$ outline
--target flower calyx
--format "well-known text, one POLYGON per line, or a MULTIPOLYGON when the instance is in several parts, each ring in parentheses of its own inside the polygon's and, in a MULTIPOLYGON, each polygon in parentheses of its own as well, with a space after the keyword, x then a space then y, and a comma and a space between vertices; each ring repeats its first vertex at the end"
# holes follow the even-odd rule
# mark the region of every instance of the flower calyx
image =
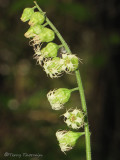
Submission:
POLYGON ((59 141, 59 145, 61 149, 61 151, 65 153, 67 151, 71 150, 75 145, 79 137, 85 134, 84 132, 77 132, 62 130, 64 131, 60 130, 56 132, 56 136, 58 141, 59 141))
POLYGON ((48 101, 49 101, 51 105, 53 110, 59 110, 64 108, 64 104, 70 99, 71 94, 71 90, 70 90, 66 88, 61 88, 54 90, 50 91, 47 95, 48 101))

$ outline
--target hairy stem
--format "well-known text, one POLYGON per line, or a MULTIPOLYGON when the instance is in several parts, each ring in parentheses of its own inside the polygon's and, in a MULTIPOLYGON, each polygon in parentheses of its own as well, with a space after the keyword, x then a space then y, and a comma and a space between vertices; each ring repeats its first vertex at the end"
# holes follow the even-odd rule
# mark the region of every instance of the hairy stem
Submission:
MULTIPOLYGON (((76 70, 75 72, 78 85, 80 96, 81 100, 82 108, 86 115, 85 123, 85 127, 84 128, 85 132, 86 148, 86 158, 87 160, 91 160, 91 151, 90 138, 90 134, 89 130, 88 119, 87 108, 85 98, 84 91, 81 78, 79 70, 76 70)), ((71 51, 69 47, 59 32, 49 19, 46 17, 46 21, 54 31, 61 42, 62 44, 65 48, 68 53, 71 53, 71 51)), ((34 2, 38 10, 43 14, 44 14, 44 13, 35 1, 34 2)))

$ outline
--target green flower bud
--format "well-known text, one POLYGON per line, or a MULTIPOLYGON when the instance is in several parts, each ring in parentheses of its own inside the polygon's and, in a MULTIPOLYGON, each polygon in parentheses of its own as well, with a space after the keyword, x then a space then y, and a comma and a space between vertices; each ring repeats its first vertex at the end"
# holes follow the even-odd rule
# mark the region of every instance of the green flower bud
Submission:
POLYGON ((64 131, 57 131, 56 134, 57 140, 59 141, 59 145, 61 149, 61 151, 65 153, 65 151, 68 151, 72 149, 75 145, 77 141, 80 136, 84 135, 84 132, 78 132, 68 131, 62 130, 64 131))
POLYGON ((43 24, 44 20, 45 20, 45 16, 43 15, 39 12, 34 12, 34 15, 33 13, 28 24, 32 26, 36 24, 43 24))
POLYGON ((52 107, 52 109, 57 110, 59 110, 63 108, 64 106, 63 105, 67 102, 68 102, 69 99, 71 95, 71 90, 66 88, 61 88, 59 89, 58 89, 51 91, 47 94, 48 101, 49 101, 52 107))
POLYGON ((62 57, 64 61, 64 68, 67 73, 74 71, 78 68, 79 64, 79 60, 78 57, 74 56, 76 55, 69 54, 71 55, 67 54, 62 54, 62 57))
POLYGON ((57 54, 59 47, 57 44, 51 42, 49 43, 48 43, 46 47, 41 50, 41 53, 45 56, 43 57, 48 57, 46 58, 51 57, 56 57, 57 55, 57 54))
POLYGON ((51 41, 55 38, 55 34, 51 29, 47 28, 43 28, 41 33, 37 35, 33 38, 34 45, 40 44, 42 42, 50 42, 51 41))
POLYGON ((64 120, 68 127, 75 129, 79 129, 79 128, 83 127, 84 123, 84 115, 82 111, 77 109, 74 109, 74 110, 70 112, 68 111, 64 114, 63 114, 65 118, 65 120, 64 120))
POLYGON ((55 35, 54 31, 48 28, 43 28, 42 32, 39 34, 39 35, 41 42, 49 42, 54 40, 55 36, 55 35))
POLYGON ((34 9, 32 8, 25 8, 20 19, 21 19, 21 21, 25 22, 29 20, 33 14, 34 13, 34 9))
POLYGON ((31 26, 26 33, 23 35, 27 38, 31 38, 35 36, 35 32, 34 34, 33 29, 31 26))
POLYGON ((36 24, 36 25, 29 27, 33 29, 33 33, 35 33, 37 35, 41 33, 44 27, 41 25, 36 24))
POLYGON ((41 25, 33 25, 35 26, 31 26, 25 34, 24 34, 26 38, 29 38, 34 37, 42 32, 43 26, 41 25))

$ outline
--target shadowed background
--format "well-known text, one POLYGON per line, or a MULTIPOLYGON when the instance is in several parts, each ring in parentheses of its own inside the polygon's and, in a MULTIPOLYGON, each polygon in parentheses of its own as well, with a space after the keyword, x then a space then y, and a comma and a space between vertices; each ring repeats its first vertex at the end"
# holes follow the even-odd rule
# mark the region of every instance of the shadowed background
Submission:
MULTIPOLYGON (((47 100, 46 95, 49 90, 62 87, 70 88, 77 87, 75 75, 70 75, 64 74, 60 79, 50 79, 39 65, 36 65, 36 61, 33 58, 33 48, 29 46, 29 40, 24 37, 24 34, 29 27, 28 24, 20 21, 20 17, 24 8, 27 7, 33 7, 34 5, 33 0, 1 0, 0 3, 0 156, 2 159, 19 159, 16 157, 4 157, 4 153, 6 152, 18 154, 23 153, 38 153, 44 155, 38 159, 45 160, 85 160, 85 147, 84 136, 79 139, 75 148, 65 155, 60 151, 55 135, 55 132, 59 129, 68 129, 61 116, 60 115, 64 113, 66 109, 59 111, 53 111, 47 100)), ((47 15, 63 36, 72 50, 72 52, 81 58, 83 63, 79 66, 85 91, 87 103, 90 128, 91 133, 92 157, 93 160, 119 160, 120 136, 120 129, 119 125, 120 117, 120 110, 119 91, 120 87, 119 82, 120 54, 119 56, 120 46, 120 4, 119 0, 111 0, 107 1, 103 0, 90 0, 36 0, 40 6, 47 14, 47 15)), ((67 109, 71 107, 81 107, 78 92, 73 92, 70 101, 65 106, 67 109)), ((31 160, 37 160, 37 158, 29 158, 31 160)), ((60 43, 57 38, 54 42, 60 43)), ((20 159, 27 160, 26 156, 20 159)))

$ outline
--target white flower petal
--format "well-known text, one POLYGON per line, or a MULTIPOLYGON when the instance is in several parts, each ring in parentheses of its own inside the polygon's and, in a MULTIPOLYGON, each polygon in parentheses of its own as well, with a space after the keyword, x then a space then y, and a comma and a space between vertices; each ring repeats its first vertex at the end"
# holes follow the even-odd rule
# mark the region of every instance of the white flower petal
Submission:
POLYGON ((64 115, 64 117, 69 118, 70 117, 70 113, 67 111, 64 115))
POLYGON ((69 126, 72 124, 70 120, 71 119, 68 119, 64 122, 69 126))
POLYGON ((74 112, 73 110, 72 114, 77 115, 80 111, 78 109, 74 109, 74 112))
POLYGON ((59 145, 61 149, 62 152, 68 151, 72 149, 72 147, 67 145, 68 144, 62 143, 59 144, 59 145))
POLYGON ((77 123, 72 123, 71 126, 73 129, 78 129, 79 127, 75 124, 77 123))
POLYGON ((78 118, 74 121, 80 123, 84 120, 82 118, 76 117, 78 118))

